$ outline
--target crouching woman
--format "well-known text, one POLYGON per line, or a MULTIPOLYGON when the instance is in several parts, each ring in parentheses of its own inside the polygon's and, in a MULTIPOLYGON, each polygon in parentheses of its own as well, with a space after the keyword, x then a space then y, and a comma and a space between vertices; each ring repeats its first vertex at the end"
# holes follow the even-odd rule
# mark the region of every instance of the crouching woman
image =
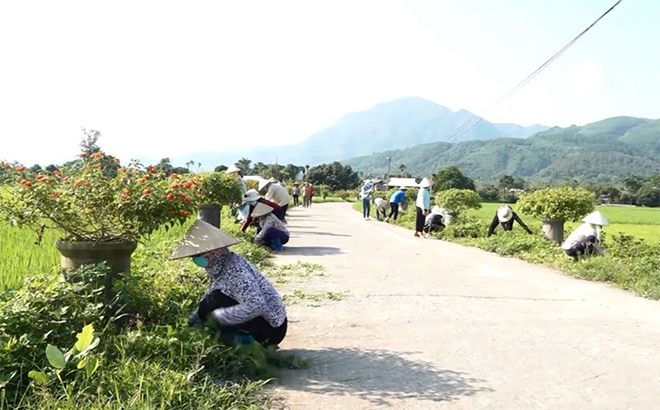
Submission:
POLYGON ((259 202, 252 211, 252 216, 257 227, 257 233, 255 237, 255 243, 269 247, 276 251, 282 251, 282 246, 288 243, 290 237, 289 232, 284 223, 277 218, 273 213, 274 209, 270 206, 259 202))
POLYGON ((264 345, 277 345, 284 339, 287 329, 286 311, 282 299, 273 286, 256 267, 241 256, 229 250, 229 246, 236 244, 238 240, 207 223, 197 220, 188 231, 184 239, 171 255, 170 259, 190 258, 197 265, 205 269, 209 279, 209 287, 198 307, 189 318, 189 325, 199 324, 211 319, 216 322, 224 339, 228 341, 234 341, 238 338, 241 342, 250 342, 254 340, 264 345))
POLYGON ((566 254, 576 260, 579 258, 584 259, 592 255, 603 255, 604 251, 601 247, 601 233, 602 227, 608 225, 608 221, 605 218, 598 210, 583 219, 584 223, 569 235, 562 246, 562 248, 566 254))

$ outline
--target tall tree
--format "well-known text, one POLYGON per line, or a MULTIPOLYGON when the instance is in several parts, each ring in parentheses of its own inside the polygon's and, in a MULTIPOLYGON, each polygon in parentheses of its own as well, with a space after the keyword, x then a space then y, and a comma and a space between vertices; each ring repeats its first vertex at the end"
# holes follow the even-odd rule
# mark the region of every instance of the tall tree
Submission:
POLYGON ((320 165, 310 168, 306 175, 306 179, 316 185, 326 185, 332 190, 346 190, 356 188, 360 182, 360 179, 357 173, 349 166, 345 166, 338 162, 332 162, 334 163, 320 165))
POLYGON ((252 161, 247 158, 243 157, 236 162, 236 166, 241 169, 243 175, 249 175, 253 172, 251 168, 252 161))
POLYGON ((470 178, 466 176, 455 166, 450 166, 439 171, 433 175, 434 183, 434 189, 437 191, 441 191, 454 188, 459 189, 467 189, 474 190, 475 186, 474 181, 470 178))
POLYGON ((227 166, 223 165, 219 165, 214 168, 215 173, 216 172, 222 172, 227 170, 228 168, 227 166))
POLYGON ((170 158, 162 158, 158 164, 156 166, 157 169, 163 172, 168 176, 172 174, 173 172, 173 167, 170 161, 170 158))
POLYGON ((101 150, 98 144, 98 141, 102 135, 100 131, 96 130, 88 130, 84 127, 82 128, 84 135, 82 142, 81 140, 80 146, 85 153, 86 153, 88 157, 92 154, 101 150))

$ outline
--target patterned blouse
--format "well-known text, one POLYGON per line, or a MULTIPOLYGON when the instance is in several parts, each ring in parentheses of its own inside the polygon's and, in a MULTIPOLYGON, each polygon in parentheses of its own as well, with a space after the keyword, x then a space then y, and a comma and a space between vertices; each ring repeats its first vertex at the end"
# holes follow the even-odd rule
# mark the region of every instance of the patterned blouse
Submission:
POLYGON ((217 290, 236 300, 239 304, 229 307, 219 308, 213 311, 213 316, 222 325, 235 325, 247 322, 261 315, 272 327, 280 327, 286 318, 286 311, 282 299, 269 281, 249 262, 241 256, 224 248, 213 251, 208 254, 209 263, 206 269, 211 283, 205 295, 217 290))
POLYGON ((268 228, 274 228, 285 233, 288 237, 289 232, 284 223, 277 218, 272 212, 268 213, 268 214, 255 218, 259 224, 259 231, 255 238, 255 243, 264 243, 268 228))

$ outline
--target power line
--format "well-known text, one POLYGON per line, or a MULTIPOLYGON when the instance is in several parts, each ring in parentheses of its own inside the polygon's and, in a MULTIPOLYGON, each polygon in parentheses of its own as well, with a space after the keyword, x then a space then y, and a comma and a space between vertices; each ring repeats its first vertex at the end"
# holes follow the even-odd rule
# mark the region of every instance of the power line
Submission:
MULTIPOLYGON (((497 99, 487 107, 485 111, 487 111, 501 101, 513 95, 521 89, 562 54, 567 50, 594 26, 622 2, 624 0, 619 0, 606 11, 585 29, 580 33, 561 49, 518 84, 497 99)), ((446 138, 441 140, 443 142, 451 142, 452 139, 459 137, 471 129, 484 119, 480 116, 476 116, 459 126, 451 135, 446 138)))

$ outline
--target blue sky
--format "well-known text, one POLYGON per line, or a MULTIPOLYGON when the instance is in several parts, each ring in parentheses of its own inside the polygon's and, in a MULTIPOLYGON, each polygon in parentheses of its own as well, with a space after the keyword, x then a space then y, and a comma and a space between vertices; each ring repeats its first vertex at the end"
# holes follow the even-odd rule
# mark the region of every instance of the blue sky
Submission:
POLYGON ((337 120, 344 113, 366 109, 378 103, 408 96, 424 97, 455 110, 465 108, 492 121, 568 126, 620 115, 660 118, 660 56, 657 46, 660 35, 660 0, 626 0, 517 95, 488 110, 490 104, 531 72, 613 4, 615 0, 584 0, 324 1, 233 2, 203 1, 191 3, 156 1, 102 3, 85 1, 44 2, 0 2, 0 114, 1 159, 46 163, 65 161, 75 155, 83 126, 103 131, 102 147, 119 157, 180 157, 192 152, 225 150, 263 145, 281 145, 299 141, 337 120))

